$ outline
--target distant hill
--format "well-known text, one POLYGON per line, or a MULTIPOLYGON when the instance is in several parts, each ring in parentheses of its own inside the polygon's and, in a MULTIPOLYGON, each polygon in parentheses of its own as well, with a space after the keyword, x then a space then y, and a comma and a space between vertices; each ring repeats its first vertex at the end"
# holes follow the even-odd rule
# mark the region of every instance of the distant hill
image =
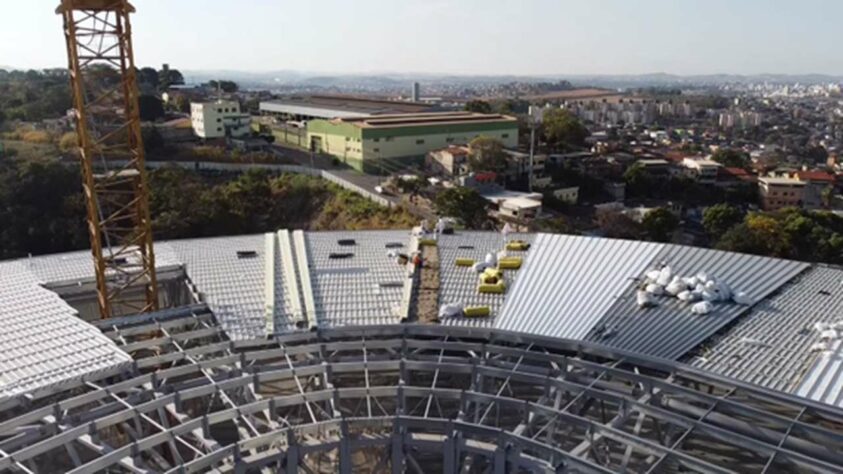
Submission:
POLYGON ((460 85, 467 84, 502 84, 514 82, 538 82, 567 80, 576 86, 593 86, 613 89, 633 87, 664 86, 717 85, 732 83, 756 83, 763 82, 817 84, 843 82, 843 76, 820 74, 801 74, 797 75, 775 74, 742 75, 732 74, 684 75, 661 73, 630 75, 585 75, 581 74, 527 75, 456 75, 452 74, 375 72, 364 74, 320 73, 286 70, 259 72, 228 70, 201 71, 183 71, 187 82, 204 82, 216 78, 233 80, 244 85, 263 86, 308 86, 326 88, 384 88, 403 87, 412 82, 460 85))

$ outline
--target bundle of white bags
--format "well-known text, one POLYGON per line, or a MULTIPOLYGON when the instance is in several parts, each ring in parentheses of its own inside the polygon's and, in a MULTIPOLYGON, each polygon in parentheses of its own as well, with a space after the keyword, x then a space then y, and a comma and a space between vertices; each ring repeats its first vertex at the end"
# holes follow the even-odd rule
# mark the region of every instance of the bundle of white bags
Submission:
POLYGON ((741 305, 749 305, 753 302, 745 292, 733 291, 728 284, 705 272, 701 272, 694 276, 686 277, 674 274, 670 266, 666 265, 647 272, 643 289, 638 292, 637 299, 639 307, 649 307, 657 305, 656 296, 667 296, 674 297, 685 303, 695 303, 691 308, 692 313, 702 315, 710 313, 714 308, 714 303, 731 302, 741 305), (642 292, 649 296, 643 297, 642 292))
POLYGON ((830 351, 834 343, 843 337, 843 320, 831 323, 819 322, 814 323, 814 329, 819 335, 819 341, 811 346, 810 351, 813 352, 825 352, 830 351))
POLYGON ((463 306, 460 302, 455 304, 446 304, 441 306, 438 313, 438 316, 440 319, 454 317, 461 315, 463 311, 463 306))

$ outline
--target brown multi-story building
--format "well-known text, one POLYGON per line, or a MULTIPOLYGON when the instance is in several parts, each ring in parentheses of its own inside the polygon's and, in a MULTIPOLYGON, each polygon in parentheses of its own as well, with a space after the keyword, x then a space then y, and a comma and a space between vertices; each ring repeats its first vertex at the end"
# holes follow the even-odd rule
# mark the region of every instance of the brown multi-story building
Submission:
POLYGON ((776 210, 786 207, 797 207, 805 209, 819 209, 827 206, 830 195, 834 191, 835 177, 825 172, 819 171, 798 171, 788 175, 763 177, 759 178, 759 190, 762 206, 765 210, 776 210))
POLYGON ((806 183, 795 178, 789 177, 762 177, 758 179, 762 209, 769 211, 773 211, 788 207, 803 207, 803 200, 806 183))

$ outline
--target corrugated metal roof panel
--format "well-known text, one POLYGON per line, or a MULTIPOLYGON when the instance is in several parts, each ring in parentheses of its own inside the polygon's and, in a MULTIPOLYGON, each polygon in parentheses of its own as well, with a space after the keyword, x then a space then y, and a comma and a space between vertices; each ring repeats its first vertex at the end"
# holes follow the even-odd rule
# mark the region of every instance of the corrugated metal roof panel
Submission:
POLYGON ((410 283, 406 269, 387 256, 390 249, 386 248, 387 243, 401 242, 404 248, 396 251, 406 251, 411 235, 409 231, 363 231, 343 232, 309 232, 305 234, 307 257, 310 269, 317 323, 321 328, 348 325, 397 324, 401 319, 400 309, 402 301, 403 285, 410 283), (349 253, 354 255, 349 258, 331 259, 331 253, 349 253), (355 245, 341 246, 338 242, 342 239, 354 239, 355 245))
MULTIPOLYGON (((690 306, 674 298, 664 297, 659 299, 659 306, 655 308, 639 308, 636 301, 636 285, 632 283, 585 339, 621 349, 664 358, 677 359, 704 341, 749 308, 732 303, 717 303, 713 312, 703 316, 696 316, 690 312, 690 306)), ((754 304, 768 295, 809 267, 806 263, 674 245, 665 245, 653 261, 653 266, 661 262, 670 265, 676 275, 690 276, 702 271, 727 283, 732 289, 746 292, 754 304)))
MULTIPOLYGON (((819 334, 814 328, 816 322, 831 323, 843 320, 843 270, 821 266, 809 270, 772 297, 758 304, 730 330, 700 350, 699 356, 689 360, 692 365, 705 370, 775 389, 789 392, 795 390, 817 357, 816 353, 810 353, 810 347, 817 342, 819 334)), ((805 390, 809 391, 809 386, 803 384, 805 390)))
MULTIPOLYGON (((3 329, 0 333, 0 399, 56 386, 96 373, 115 370, 131 363, 132 359, 97 329, 78 318, 75 310, 66 303, 55 293, 42 287, 39 279, 28 267, 25 261, 0 263, 0 323, 3 329)), ((93 268, 88 255, 89 272, 93 268)), ((46 265, 47 258, 40 261, 46 265)))
POLYGON ((564 235, 540 234, 529 252, 530 257, 510 293, 495 328, 554 337, 576 339, 584 338, 620 294, 630 286, 630 278, 639 277, 653 260, 663 244, 564 235))
MULTIPOLYGON (((50 283, 56 283, 68 281, 94 279, 94 264, 90 250, 40 256, 18 260, 26 263, 28 269, 43 282, 50 283)), ((168 243, 155 243, 156 269, 160 270, 172 268, 177 268, 181 263, 168 243)), ((129 263, 133 263, 131 259, 129 263)))
MULTIPOLYGON (((491 317, 474 319, 461 317, 443 319, 441 323, 445 325, 473 326, 478 327, 493 327, 507 294, 511 293, 514 283, 525 268, 516 271, 503 271, 507 290, 505 294, 481 294, 477 292, 479 276, 471 267, 457 267, 454 262, 458 258, 470 258, 478 262, 484 261, 487 253, 496 253, 504 248, 506 242, 501 233, 492 232, 462 231, 449 235, 439 236, 440 283, 439 305, 461 303, 464 307, 479 306, 490 306, 492 311, 491 317)), ((534 240, 535 234, 509 234, 508 240, 520 239, 530 243, 534 240)), ((509 251, 510 255, 523 257, 529 262, 532 250, 525 252, 509 251)))
POLYGON ((813 363, 802 381, 795 391, 797 395, 831 405, 843 407, 843 340, 836 340, 828 351, 823 352, 813 363))
MULTIPOLYGON (((243 236, 184 240, 167 242, 185 265, 185 271, 190 279, 214 313, 220 325, 232 340, 239 340, 265 337, 264 298, 264 266, 265 238, 263 234, 243 236), (237 251, 255 252, 257 256, 250 258, 238 258, 237 251)), ((276 320, 275 329, 280 332, 286 327, 292 330, 291 321, 276 320)))

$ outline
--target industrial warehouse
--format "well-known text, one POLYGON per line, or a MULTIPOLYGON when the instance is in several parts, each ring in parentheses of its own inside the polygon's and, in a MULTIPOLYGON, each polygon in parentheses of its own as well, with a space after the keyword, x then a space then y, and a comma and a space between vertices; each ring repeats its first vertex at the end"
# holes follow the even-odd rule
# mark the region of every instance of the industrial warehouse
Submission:
POLYGON ((416 231, 307 232, 282 230, 266 234, 161 242, 156 244, 160 310, 97 320, 93 272, 87 251, 0 262, 3 332, 0 336, 0 470, 16 472, 182 472, 276 470, 287 472, 463 472, 466 468, 504 472, 838 472, 843 464, 842 270, 827 266, 666 244, 559 235, 450 231, 437 235, 416 231), (684 302, 692 281, 708 280, 713 297, 684 302))
POLYGON ((307 123, 307 136, 313 150, 333 156, 348 165, 358 170, 369 172, 377 172, 382 164, 422 162, 427 153, 454 144, 465 144, 480 136, 498 139, 505 147, 516 148, 518 141, 518 121, 513 117, 495 114, 484 114, 468 112, 435 112, 430 113, 387 115, 357 118, 340 118, 329 120, 313 120, 307 123))
POLYGON ((433 105, 414 101, 381 100, 363 97, 336 95, 309 95, 307 96, 296 96, 280 99, 264 101, 259 104, 259 109, 261 114, 280 118, 284 120, 305 121, 316 119, 354 118, 384 115, 424 113, 437 111, 437 107, 433 105))

